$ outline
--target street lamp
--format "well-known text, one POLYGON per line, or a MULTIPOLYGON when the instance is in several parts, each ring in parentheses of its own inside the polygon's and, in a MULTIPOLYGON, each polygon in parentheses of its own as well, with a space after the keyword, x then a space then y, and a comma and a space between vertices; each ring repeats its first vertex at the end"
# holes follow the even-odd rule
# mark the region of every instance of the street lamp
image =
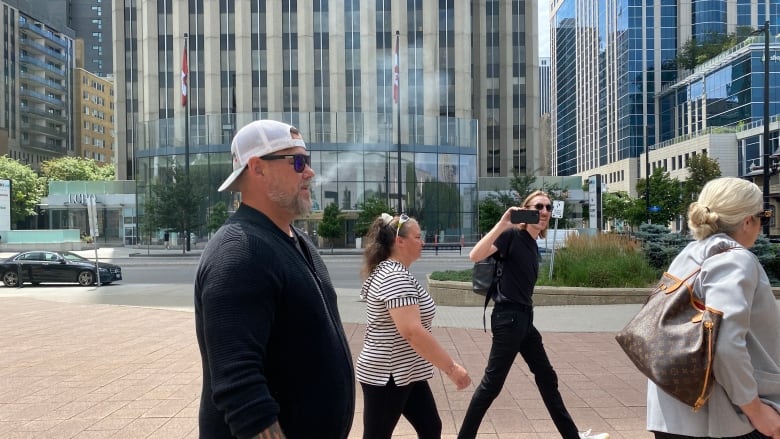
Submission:
MULTIPOLYGON (((763 56, 764 70, 763 97, 763 134, 762 151, 763 173, 763 189, 764 209, 769 211, 770 207, 769 175, 770 169, 770 145, 769 134, 770 128, 769 111, 769 76, 770 72, 769 67, 770 56, 769 45, 770 34, 769 27, 769 21, 765 21, 764 27, 755 31, 750 35, 756 35, 763 32, 764 40, 764 52, 763 56)), ((769 235, 769 222, 763 228, 763 234, 768 237, 769 235)))
MULTIPOLYGON (((769 151, 770 147, 769 132, 769 126, 770 122, 769 117, 769 89, 770 85, 769 76, 770 72, 769 67, 770 58, 769 45, 770 32, 769 31, 769 22, 767 19, 763 28, 764 34, 764 85, 763 96, 764 100, 763 111, 763 122, 764 126, 763 133, 763 184, 764 210, 770 210, 769 191, 769 151)), ((769 223, 767 222, 764 226, 763 234, 769 238, 769 223)))

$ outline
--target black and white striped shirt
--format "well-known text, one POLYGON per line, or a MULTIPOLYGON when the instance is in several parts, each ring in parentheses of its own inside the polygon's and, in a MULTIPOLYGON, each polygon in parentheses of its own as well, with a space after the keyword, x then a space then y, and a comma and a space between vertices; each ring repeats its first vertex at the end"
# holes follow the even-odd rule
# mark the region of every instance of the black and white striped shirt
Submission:
POLYGON ((389 312, 390 309, 413 305, 418 305, 422 326, 430 332, 435 312, 435 305, 430 295, 401 263, 393 260, 385 260, 377 266, 363 284, 362 293, 366 298, 367 324, 363 348, 357 360, 356 369, 356 377, 359 382, 371 385, 383 386, 387 384, 392 376, 396 385, 401 386, 417 381, 430 379, 433 375, 433 366, 417 354, 411 346, 399 333, 389 312))

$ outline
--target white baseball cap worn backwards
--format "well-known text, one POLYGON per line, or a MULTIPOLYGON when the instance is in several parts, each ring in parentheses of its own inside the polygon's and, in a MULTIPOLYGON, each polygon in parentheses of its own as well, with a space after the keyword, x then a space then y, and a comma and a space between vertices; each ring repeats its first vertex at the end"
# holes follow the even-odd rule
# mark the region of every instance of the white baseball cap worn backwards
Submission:
POLYGON ((291 131, 294 127, 288 124, 272 120, 259 120, 250 123, 239 130, 234 137, 231 144, 231 151, 233 166, 233 171, 217 190, 221 192, 226 190, 237 191, 236 180, 246 167, 250 158, 264 156, 285 149, 293 147, 301 147, 306 148, 305 142, 301 139, 292 138, 291 131))

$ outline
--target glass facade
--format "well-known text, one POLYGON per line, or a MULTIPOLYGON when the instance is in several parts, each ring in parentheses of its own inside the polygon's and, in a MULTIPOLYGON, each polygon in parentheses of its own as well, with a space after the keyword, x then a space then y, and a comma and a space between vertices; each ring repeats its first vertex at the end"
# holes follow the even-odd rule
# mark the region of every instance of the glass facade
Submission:
MULTIPOLYGON (((312 167, 317 175, 312 189, 313 215, 307 219, 301 219, 298 225, 311 234, 316 230, 316 221, 324 208, 334 202, 343 212, 356 211, 360 203, 372 198, 384 200, 392 209, 397 210, 399 189, 398 172, 399 160, 397 144, 375 142, 377 129, 386 129, 373 123, 377 116, 369 114, 325 113, 267 114, 240 114, 234 114, 238 129, 252 120, 264 118, 291 121, 301 130, 312 158, 312 167), (328 132, 315 130, 323 116, 333 122, 328 132), (356 129, 356 121, 363 121, 356 129)), ((450 242, 477 241, 477 124, 475 120, 418 116, 417 125, 426 127, 426 134, 417 136, 418 143, 400 145, 400 189, 402 210, 417 219, 430 240, 436 235, 450 242), (448 132, 448 142, 441 142, 440 132, 448 132)), ((222 200, 233 210, 237 205, 237 196, 230 193, 220 193, 215 190, 232 170, 229 141, 234 128, 223 124, 226 115, 204 115, 190 122, 190 127, 205 127, 206 131, 191 128, 189 150, 189 175, 209 194, 203 207, 203 218, 207 217, 210 206, 222 200)), ((139 217, 143 215, 143 206, 153 184, 171 181, 184 167, 186 153, 182 139, 166 135, 168 126, 184 126, 181 121, 166 120, 144 124, 140 147, 136 152, 136 175, 139 217)), ((347 245, 355 243, 354 218, 347 221, 347 245)), ((205 226, 195 234, 198 239, 206 236, 205 226)))
POLYGON ((693 18, 692 16, 693 30, 693 38, 699 41, 705 41, 713 35, 722 34, 727 34, 727 18, 726 14, 727 4, 727 0, 693 0, 691 3, 693 18))
MULTIPOLYGON (((746 45, 727 63, 694 74, 680 83, 658 95, 661 141, 665 141, 678 137, 698 132, 706 128, 727 126, 740 127, 753 123, 759 124, 763 123, 764 82, 763 43, 760 42, 752 45, 746 45)), ((780 79, 780 56, 775 56, 775 51, 780 55, 780 45, 773 44, 770 48, 770 84, 776 84, 780 79)), ((770 115, 780 113, 780 91, 775 87, 770 87, 769 93, 770 115)))

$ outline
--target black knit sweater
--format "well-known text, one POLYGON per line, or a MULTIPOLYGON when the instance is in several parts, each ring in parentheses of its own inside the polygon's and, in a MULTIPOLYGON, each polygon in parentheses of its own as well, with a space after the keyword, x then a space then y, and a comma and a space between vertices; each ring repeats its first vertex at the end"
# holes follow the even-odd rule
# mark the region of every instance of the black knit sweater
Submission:
POLYGON ((295 239, 286 235, 263 214, 242 204, 237 211, 210 241, 201 258, 195 281, 195 313, 196 331, 202 359, 203 381, 199 418, 200 436, 204 438, 252 437, 278 420, 287 438, 346 438, 350 430, 354 412, 355 384, 351 355, 336 304, 336 295, 326 268, 315 247, 296 229, 303 252, 296 246, 295 239))

